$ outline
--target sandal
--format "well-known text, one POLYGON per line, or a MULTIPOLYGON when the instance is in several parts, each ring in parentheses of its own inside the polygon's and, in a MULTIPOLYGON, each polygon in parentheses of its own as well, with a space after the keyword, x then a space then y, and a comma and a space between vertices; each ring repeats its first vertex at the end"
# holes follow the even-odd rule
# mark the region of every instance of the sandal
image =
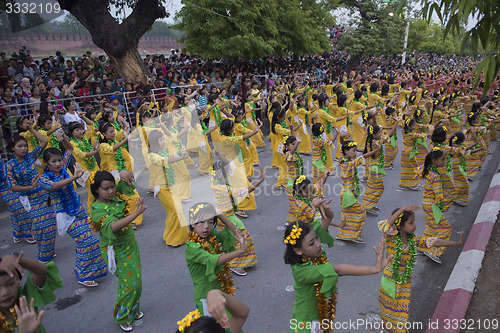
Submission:
POLYGON ((143 318, 144 317, 144 313, 140 311, 139 312, 138 311, 134 320, 139 320, 143 318))
POLYGON ((248 216, 245 211, 236 211, 235 214, 241 217, 245 218, 249 217, 248 216))
POLYGON ((248 274, 244 269, 240 268, 230 268, 231 271, 237 275, 242 276, 246 276, 248 274))
POLYGON ((132 331, 133 329, 133 327, 131 323, 124 323, 119 325, 122 330, 128 332, 132 331))
POLYGON ((33 236, 29 238, 26 238, 27 243, 32 244, 36 243, 37 242, 35 237, 33 236))
POLYGON ((14 244, 17 244, 22 242, 22 239, 21 238, 17 238, 13 237, 13 240, 14 244))
POLYGON ((96 287, 100 284, 96 283, 94 280, 91 280, 87 281, 78 281, 78 283, 87 287, 96 287))

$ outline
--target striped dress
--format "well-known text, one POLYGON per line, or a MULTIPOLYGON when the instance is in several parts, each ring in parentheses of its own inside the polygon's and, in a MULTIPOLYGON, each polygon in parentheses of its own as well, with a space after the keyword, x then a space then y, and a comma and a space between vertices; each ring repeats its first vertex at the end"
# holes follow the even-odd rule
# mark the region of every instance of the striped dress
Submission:
MULTIPOLYGON (((446 205, 446 200, 444 194, 442 180, 439 174, 429 169, 429 173, 425 177, 425 184, 424 186, 425 190, 423 195, 422 206, 426 219, 426 227, 424 233, 425 236, 430 237, 436 237, 445 240, 449 240, 452 230, 451 226, 444 215, 442 213, 440 220, 436 221, 437 216, 435 216, 433 209, 437 212, 438 215, 441 210, 438 206, 440 204, 446 205)), ((433 248, 425 250, 428 254, 437 258, 444 253, 444 247, 438 247, 440 248, 433 247, 433 248)))
MULTIPOLYGON (((236 202, 240 201, 236 198, 244 198, 248 196, 248 188, 242 188, 236 189, 226 185, 215 184, 212 180, 211 187, 218 210, 224 213, 225 216, 240 230, 242 234, 248 241, 248 247, 246 251, 228 263, 229 267, 236 268, 248 268, 256 265, 258 261, 256 255, 253 241, 249 233, 246 229, 243 223, 234 213, 232 201, 236 202)), ((235 248, 239 250, 240 244, 236 240, 235 244, 235 248)), ((219 224, 218 227, 220 232, 225 228, 219 224)))
MULTIPOLYGON (((362 207, 366 210, 370 210, 374 208, 380 199, 384 191, 384 180, 385 172, 383 168, 385 163, 385 156, 382 165, 380 163, 380 156, 384 149, 383 144, 389 140, 388 136, 384 136, 379 142, 373 142, 372 147, 374 147, 377 143, 381 146, 380 151, 376 153, 366 160, 366 167, 365 172, 368 176, 365 190, 362 203, 362 207)), ((368 152, 372 151, 368 142, 367 150, 368 152)))
MULTIPOLYGON (((482 131, 482 127, 478 126, 467 126, 465 133, 466 138, 463 145, 468 146, 475 142, 474 138, 477 138, 478 144, 473 148, 475 149, 481 147, 484 149, 487 147, 481 135, 482 131)), ((468 178, 475 178, 482 164, 480 152, 473 152, 467 159, 467 170, 468 178)))
POLYGON ((466 150, 464 145, 462 145, 453 147, 459 148, 454 150, 453 155, 453 179, 455 187, 455 201, 460 204, 464 206, 468 203, 469 199, 469 182, 467 176, 467 158, 470 158, 470 152, 466 150))
MULTIPOLYGON (((248 177, 252 177, 254 174, 254 170, 253 163, 259 163, 259 160, 255 143, 248 139, 239 143, 243 156, 244 163, 246 175, 248 177)), ((246 127, 247 125, 246 120, 242 120, 244 121, 240 123, 234 122, 234 133, 236 137, 244 135, 253 131, 246 127)))
POLYGON ((418 133, 424 134, 424 137, 417 139, 417 148, 418 152, 416 156, 416 157, 417 162, 420 168, 424 165, 425 158, 429 151, 429 149, 427 145, 427 139, 426 134, 425 136, 426 131, 431 131, 433 130, 431 126, 423 124, 416 122, 416 130, 414 130, 418 133))
MULTIPOLYGON (((38 249, 38 260, 43 261, 49 261, 55 256, 55 247, 56 225, 55 215, 52 207, 47 204, 48 199, 46 191, 39 185, 35 189, 24 192, 19 192, 21 196, 27 196, 31 206, 30 217, 35 229, 35 237, 37 241, 38 249)), ((25 154, 25 159, 20 163, 15 157, 6 163, 6 171, 8 179, 12 185, 25 186, 31 186, 33 178, 39 174, 34 166, 36 160, 43 150, 39 144, 32 152, 25 154)))
MULTIPOLYGON (((332 132, 328 133, 328 126, 330 126, 332 131, 336 124, 336 118, 330 115, 330 110, 326 108, 321 108, 317 110, 318 118, 318 122, 322 123, 325 127, 325 132, 320 135, 323 140, 329 140, 333 138, 332 132)), ((326 149, 327 157, 327 161, 325 167, 333 170, 333 162, 331 149, 326 149)), ((313 143, 313 153, 314 151, 314 141, 313 143)))
MULTIPOLYGON (((409 309, 411 294, 411 276, 406 283, 396 284, 395 293, 395 298, 392 298, 382 286, 380 287, 378 300, 379 304, 381 317, 385 324, 383 332, 390 333, 405 333, 410 332, 406 329, 397 329, 398 322, 402 328, 409 320, 409 309)), ((386 242, 386 256, 394 255, 396 251, 396 244, 395 237, 398 233, 397 229, 393 225, 389 225, 386 219, 378 223, 379 230, 383 232, 386 242)), ((417 248, 422 249, 431 248, 438 238, 415 235, 415 244, 417 248)), ((403 245, 401 251, 401 257, 399 269, 399 274, 401 277, 406 268, 406 264, 411 258, 409 246, 403 245)), ((393 276, 392 266, 393 260, 384 268, 383 277, 395 283, 393 276)))
POLYGON ((313 141, 313 155, 312 159, 313 163, 312 165, 313 175, 313 185, 319 181, 328 165, 328 157, 329 155, 331 160, 331 144, 329 143, 320 136, 313 136, 312 143, 313 141), (321 155, 324 148, 325 150, 327 160, 326 164, 321 163, 321 155), (320 162, 323 166, 323 172, 314 164, 320 164, 320 162))
MULTIPOLYGON (((76 259, 74 273, 79 281, 90 281, 107 275, 107 267, 102 258, 98 239, 95 238, 91 231, 89 226, 90 220, 81 203, 79 202, 77 215, 67 230, 67 234, 71 236, 76 241, 76 248, 75 253, 76 259)), ((57 214, 65 212, 60 196, 59 191, 52 191, 51 187, 54 182, 44 173, 40 180, 40 184, 50 196, 50 200, 55 205, 57 214)), ((67 150, 63 158, 63 168, 67 169, 72 156, 67 150)), ((64 180, 61 174, 56 181, 64 180)), ((65 186, 72 186, 71 184, 65 186)))
POLYGON ((355 191, 355 174, 354 169, 363 164, 365 161, 363 157, 359 157, 354 160, 340 162, 340 170, 342 182, 342 186, 340 198, 341 204, 341 220, 346 222, 345 226, 338 229, 337 235, 337 239, 350 241, 361 240, 361 235, 366 217, 366 212, 358 201, 355 191), (354 203, 349 201, 348 198, 355 199, 354 203))
POLYGON ((450 207, 456 197, 455 186, 453 179, 453 163, 452 154, 458 149, 445 144, 439 144, 432 142, 431 144, 434 150, 435 149, 439 148, 444 154, 446 161, 444 166, 438 169, 442 178, 443 182, 443 189, 445 193, 446 201, 444 206, 443 211, 447 211, 450 207))
POLYGON ((275 132, 276 138, 275 147, 272 154, 277 156, 277 163, 279 170, 279 176, 277 182, 275 186, 278 188, 282 186, 286 185, 287 165, 284 156, 284 144, 283 140, 284 136, 291 136, 291 130, 283 126, 279 122, 275 126, 275 132))
POLYGON ((19 194, 10 190, 11 186, 6 174, 5 165, 2 159, 0 159, 0 198, 7 204, 10 215, 12 228, 13 228, 13 237, 17 239, 30 238, 32 237, 31 232, 32 223, 28 212, 24 208, 19 199, 19 194))
POLYGON ((419 134, 411 132, 407 133, 403 133, 403 147, 401 155, 401 170, 400 185, 398 186, 405 187, 414 187, 418 185, 419 181, 419 166, 416 159, 416 155, 411 158, 410 157, 414 149, 414 141, 417 139, 425 139, 425 134, 419 134))
MULTIPOLYGON (((393 136, 391 137, 389 141, 387 141, 384 148, 385 158, 385 162, 386 166, 392 165, 398 153, 399 149, 397 143, 397 131, 395 131, 393 136)), ((388 127, 393 127, 395 122, 399 122, 398 120, 392 117, 387 117, 386 120, 388 127)))

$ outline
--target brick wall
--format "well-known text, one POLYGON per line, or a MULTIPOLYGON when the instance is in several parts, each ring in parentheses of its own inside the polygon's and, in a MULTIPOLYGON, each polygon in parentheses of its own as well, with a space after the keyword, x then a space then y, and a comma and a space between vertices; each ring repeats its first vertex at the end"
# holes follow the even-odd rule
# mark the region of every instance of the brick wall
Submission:
MULTIPOLYGON (((94 54, 105 54, 102 50, 93 44, 92 39, 90 35, 65 34, 0 34, 0 51, 4 51, 9 55, 13 52, 17 52, 23 44, 31 51, 31 55, 35 57, 50 55, 54 55, 56 50, 60 50, 65 55, 80 55, 89 49, 94 54)), ((146 53, 153 54, 169 53, 172 48, 182 49, 182 44, 178 43, 178 38, 165 36, 145 36, 140 39, 139 46, 139 52, 142 54, 146 53)))

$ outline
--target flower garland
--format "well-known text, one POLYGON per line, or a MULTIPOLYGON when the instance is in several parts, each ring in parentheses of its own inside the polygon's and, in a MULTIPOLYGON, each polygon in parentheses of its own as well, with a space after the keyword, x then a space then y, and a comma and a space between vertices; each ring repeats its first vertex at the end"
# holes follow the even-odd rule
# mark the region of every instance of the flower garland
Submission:
POLYGON ((301 157, 299 152, 296 151, 295 153, 296 157, 296 166, 298 173, 297 177, 304 174, 304 163, 302 157, 301 157))
MULTIPOLYGON (((331 132, 331 122, 327 121, 326 122, 326 131, 329 135, 331 132)), ((325 111, 328 115, 331 115, 329 109, 324 107, 321 107, 321 109, 325 111)))
POLYGON ((346 119, 346 126, 349 127, 352 122, 351 121, 349 116, 349 112, 346 108, 347 113, 346 111, 347 118, 346 119))
MULTIPOLYGON (((239 123, 243 126, 248 129, 247 123, 246 119, 243 119, 243 121, 239 123)), ((251 145, 251 140, 249 139, 247 139, 245 140, 247 147, 251 145)))
MULTIPOLYGON (((93 149, 88 140, 84 139, 79 139, 79 140, 74 137, 71 137, 71 141, 75 142, 80 150, 84 152, 91 152, 94 150, 93 149)), ((96 161, 95 156, 92 156, 84 158, 84 161, 86 165, 88 170, 93 171, 97 165, 96 161)))
POLYGON ((115 120, 116 121, 114 121, 111 123, 117 132, 118 132, 122 129, 120 124, 115 120))
MULTIPOLYGON (((182 142, 178 139, 174 141, 174 145, 175 145, 177 149, 177 153, 180 157, 182 154, 182 147, 183 149, 182 142)), ((178 132, 178 128, 175 125, 167 129, 169 130, 169 131, 176 136, 177 136, 178 132)))
MULTIPOLYGON (((354 193, 356 197, 359 197, 360 195, 360 190, 359 181, 358 172, 356 167, 354 167, 354 193)), ((344 158, 343 157, 340 161, 340 163, 348 162, 351 160, 344 158)))
POLYGON ((383 169, 385 166, 385 159, 384 148, 382 144, 383 143, 380 143, 379 158, 377 165, 379 168, 383 169))
POLYGON ((52 147, 60 150, 59 139, 58 141, 57 137, 55 133, 52 133, 50 136, 50 143, 52 147))
MULTIPOLYGON (((126 170, 124 156, 122 150, 122 146, 115 151, 115 159, 117 166, 117 170, 119 171, 126 170)), ((113 146, 118 143, 117 142, 116 140, 109 140, 108 143, 112 146, 113 146)))
POLYGON ((93 123, 94 129, 98 130, 100 125, 99 126, 99 122, 97 120, 93 120, 93 123))
MULTIPOLYGON (((240 162, 244 161, 244 157, 243 154, 242 149, 239 144, 235 144, 235 147, 236 153, 238 157, 240 162)), ((235 137, 234 133, 232 133, 228 136, 231 137, 235 137)))
MULTIPOLYGON (((164 160, 162 164, 163 172, 168 185, 171 186, 175 184, 176 182, 176 177, 175 172, 171 164, 164 160), (168 164, 168 167, 165 166, 165 164, 168 164)), ((162 148, 159 152, 158 154, 166 159, 170 158, 169 157, 168 150, 162 148)))
POLYGON ((202 134, 205 135, 208 131, 209 130, 207 126, 204 121, 202 121, 200 122, 203 130, 202 129, 202 134))
MULTIPOLYGON (((336 314, 337 295, 336 293, 332 294, 327 300, 326 296, 320 292, 324 281, 319 281, 314 284, 315 290, 316 299, 317 299, 316 305, 318 310, 319 318, 319 322, 322 323, 325 319, 329 324, 326 328, 321 331, 328 332, 332 331, 327 327, 330 327, 330 324, 334 322, 336 314)), ((326 264, 330 261, 326 258, 323 253, 321 256, 312 260, 312 265, 319 265, 326 264)))
MULTIPOLYGON (((77 216, 80 204, 80 198, 78 194, 74 190, 73 184, 71 181, 69 184, 55 191, 60 199, 63 211, 72 216, 77 216)), ((62 180, 70 178, 69 174, 65 167, 63 167, 60 172, 62 173, 59 175, 54 174, 54 173, 46 168, 44 170, 44 176, 48 178, 52 183, 58 182, 62 180)))
POLYGON ((312 197, 304 197, 300 195, 297 192, 296 194, 295 192, 294 197, 297 199, 306 203, 307 203, 310 207, 313 199, 312 197))
POLYGON ((399 270, 401 262, 402 248, 403 243, 400 234, 397 234, 394 238, 396 244, 395 249, 395 253, 392 264, 392 276, 395 282, 399 284, 403 284, 408 282, 411 278, 416 257, 416 251, 415 238, 414 234, 408 234, 408 238, 409 252, 410 258, 406 264, 406 268, 402 275, 399 274, 399 270))
POLYGON ((289 129, 288 124, 287 125, 286 121, 280 121, 282 122, 277 122, 285 129, 289 129))
POLYGON ((31 137, 30 135, 30 140, 33 147, 34 148, 35 148, 39 145, 39 141, 36 137, 32 135, 31 137))
POLYGON ((251 112, 252 118, 255 122, 256 120, 256 113, 253 109, 257 107, 256 106, 255 103, 251 102, 247 102, 247 105, 248 103, 251 108, 252 108, 251 112))
MULTIPOLYGON (((206 239, 202 239, 199 235, 193 232, 189 232, 188 239, 189 242, 198 243, 201 245, 202 249, 206 251, 211 254, 219 254, 223 253, 221 245, 213 234, 210 234, 206 239), (212 247, 209 246, 212 245, 212 247)), ((216 275, 219 282, 220 282, 222 291, 230 295, 235 295, 235 291, 234 284, 229 266, 225 264, 223 269, 219 271, 216 275)))
MULTIPOLYGON (((91 223, 89 223, 90 229, 95 232, 100 232, 103 223, 109 215, 104 215, 99 222, 97 222, 90 218, 91 223)), ((126 201, 126 199, 123 194, 117 192, 115 196, 121 200, 121 201, 125 202, 124 214, 123 217, 119 218, 117 217, 118 219, 122 219, 128 216, 132 213, 126 201)), ((104 209, 109 213, 109 207, 107 203, 104 209)), ((124 231, 128 230, 129 226, 128 224, 126 227, 122 228, 124 231)))
POLYGON ((216 124, 220 127, 222 120, 221 112, 219 106, 217 105, 213 108, 214 110, 214 116, 216 124))
POLYGON ((190 327, 192 323, 201 317, 200 313, 198 309, 196 309, 188 314, 181 320, 177 322, 179 332, 183 332, 186 328, 190 327))

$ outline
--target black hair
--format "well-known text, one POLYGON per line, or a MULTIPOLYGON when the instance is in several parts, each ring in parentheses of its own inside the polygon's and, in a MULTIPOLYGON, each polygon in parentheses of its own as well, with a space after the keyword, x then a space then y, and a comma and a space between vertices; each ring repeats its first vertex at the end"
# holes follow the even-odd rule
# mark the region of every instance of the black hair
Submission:
POLYGON ((364 153, 363 151, 364 154, 368 152, 368 143, 370 146, 370 151, 374 148, 372 147, 373 141, 373 135, 374 135, 379 132, 381 128, 377 125, 368 125, 366 131, 367 135, 365 144, 364 153))
POLYGON ((392 115, 396 110, 392 107, 387 107, 385 110, 385 114, 388 116, 392 115))
POLYGON ((471 111, 467 116, 467 123, 472 126, 473 124, 474 126, 474 121, 478 118, 479 114, 479 113, 471 111))
POLYGON ((314 124, 313 124, 311 129, 313 136, 319 136, 324 132, 321 129, 322 124, 320 123, 316 123, 314 124))
POLYGON ((363 91, 359 89, 357 90, 356 90, 354 94, 354 98, 359 100, 363 95, 363 91))
POLYGON ((52 122, 53 120, 51 116, 47 114, 41 114, 38 118, 37 122, 40 127, 44 127, 43 126, 47 121, 51 121, 52 122))
POLYGON ((284 146, 284 153, 288 152, 287 145, 292 143, 296 141, 297 140, 295 136, 291 135, 286 139, 284 146))
POLYGON ((409 127, 413 125, 416 122, 414 118, 408 118, 411 120, 406 119, 404 122, 404 127, 403 129, 405 133, 408 133, 409 127))
POLYGON ((318 105, 321 107, 325 107, 325 102, 329 99, 327 95, 323 93, 318 96, 318 105))
POLYGON ((213 104, 218 97, 218 94, 210 94, 208 97, 208 103, 213 104))
POLYGON ((49 160, 51 157, 52 156, 61 156, 63 155, 61 151, 59 149, 51 147, 52 148, 47 148, 44 150, 43 159, 44 163, 47 165, 49 160))
POLYGON ((419 120, 423 114, 423 111, 417 108, 414 112, 414 115, 413 116, 415 120, 419 120))
POLYGON ((366 125, 370 124, 369 123, 369 119, 370 121, 373 117, 373 115, 369 112, 365 112, 364 118, 363 119, 363 123, 366 125))
POLYGON ((439 149, 440 150, 433 150, 429 152, 426 156, 422 173, 422 178, 426 178, 425 177, 429 172, 429 168, 432 164, 432 161, 434 161, 443 156, 444 154, 444 152, 443 151, 439 149))
POLYGON ((370 92, 374 93, 378 90, 379 86, 380 85, 376 82, 375 82, 371 84, 370 87, 370 92))
POLYGON ((150 118, 152 117, 152 114, 148 111, 146 111, 139 114, 139 121, 140 125, 144 125, 143 120, 145 117, 150 118))
POLYGON ((203 216, 207 216, 213 217, 213 223, 214 227, 216 226, 217 218, 216 210, 215 209, 213 205, 207 202, 200 202, 196 204, 195 204, 190 208, 189 213, 189 222, 188 226, 190 231, 193 231, 192 223, 193 224, 200 221, 203 216))
POLYGON ((289 236, 295 225, 302 230, 299 236, 296 240, 295 244, 286 244, 286 250, 284 256, 284 260, 285 264, 289 264, 290 265, 302 263, 302 257, 293 250, 296 248, 301 248, 303 240, 304 240, 305 236, 309 234, 313 230, 310 224, 302 222, 297 222, 297 224, 291 222, 287 227, 285 231, 284 239, 289 236))
POLYGON ((274 111, 271 123, 271 130, 273 134, 276 134, 275 129, 276 124, 281 117, 285 115, 286 115, 286 108, 282 108, 278 111, 274 111))
POLYGON ((234 124, 232 120, 228 119, 224 119, 221 123, 220 126, 220 130, 222 134, 228 136, 231 134, 231 130, 234 126, 234 124))
MULTIPOLYGON (((221 327, 213 317, 203 316, 192 322, 190 326, 184 329, 183 333, 224 333, 225 329, 221 327)), ((176 331, 176 333, 181 333, 180 331, 176 331)))
POLYGON ((18 118, 16 122, 16 129, 17 129, 19 133, 27 131, 27 129, 22 129, 21 126, 24 120, 28 120, 28 117, 24 116, 23 116, 19 118, 18 118))
POLYGON ((480 102, 477 102, 473 103, 471 108, 471 112, 476 112, 482 107, 482 103, 480 102))
POLYGON ((69 100, 65 100, 63 103, 64 108, 65 108, 67 111, 72 101, 71 99, 67 99, 69 100))
POLYGON ((452 146, 454 145, 452 144, 460 144, 464 142, 465 140, 465 136, 463 132, 456 132, 455 134, 450 137, 449 141, 449 145, 452 146), (453 141, 456 136, 456 140, 455 142, 453 141))
POLYGON ((109 122, 109 118, 114 115, 112 111, 105 111, 102 116, 102 120, 105 122, 109 122))
POLYGON ((386 96, 389 92, 390 88, 389 84, 383 84, 381 90, 381 96, 386 96))
POLYGON ((27 141, 26 140, 23 136, 19 135, 16 134, 8 140, 8 147, 10 151, 12 151, 14 147, 19 141, 24 141, 27 145, 27 141))
POLYGON ((432 134, 431 140, 432 142, 441 144, 445 142, 446 140, 447 133, 442 126, 440 126, 435 128, 432 134))
POLYGON ((95 113, 95 110, 92 108, 90 109, 85 113, 85 118, 86 116, 89 120, 91 119, 91 115, 95 113))
POLYGON ((340 94, 337 98, 337 105, 340 107, 344 107, 344 105, 347 99, 347 96, 344 94, 340 94))
POLYGON ((349 146, 350 144, 354 142, 355 141, 349 140, 343 143, 341 147, 342 153, 345 156, 347 150, 351 149, 352 147, 356 147, 354 146, 349 146))
POLYGON ((159 143, 159 139, 163 134, 158 130, 154 130, 150 132, 148 138, 149 153, 158 153, 162 147, 160 147, 159 143))
POLYGON ((98 131, 102 134, 99 136, 99 142, 102 143, 106 143, 109 141, 104 135, 111 126, 114 130, 114 127, 111 123, 107 122, 103 122, 100 127, 98 131))
POLYGON ((93 183, 91 185, 91 192, 95 199, 98 199, 99 195, 98 194, 98 190, 101 185, 103 181, 109 181, 115 183, 115 180, 113 176, 110 172, 103 170, 96 172, 93 183))
POLYGON ((68 133, 70 136, 74 136, 73 135, 74 130, 80 128, 80 129, 84 129, 84 127, 82 123, 73 121, 68 124, 68 133))
MULTIPOLYGON (((401 229, 409 219, 410 217, 415 215, 416 214, 412 211, 403 211, 400 224, 398 227, 395 228, 401 229)), ((398 206, 391 214, 391 216, 395 214, 400 208, 398 206)))

